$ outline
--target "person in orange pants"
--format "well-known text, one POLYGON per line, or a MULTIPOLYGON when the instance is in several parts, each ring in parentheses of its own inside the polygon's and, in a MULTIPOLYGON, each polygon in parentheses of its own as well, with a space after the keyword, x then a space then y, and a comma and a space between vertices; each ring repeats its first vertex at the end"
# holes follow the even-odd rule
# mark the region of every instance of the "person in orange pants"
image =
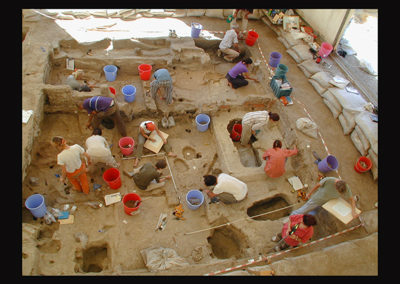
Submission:
POLYGON ((64 184, 66 176, 77 191, 82 191, 86 194, 89 194, 89 185, 86 173, 86 168, 85 161, 82 160, 82 154, 86 157, 89 165, 91 162, 90 157, 81 146, 77 144, 69 146, 64 138, 59 136, 53 137, 51 142, 53 146, 61 152, 57 156, 57 164, 62 167, 62 174, 59 180, 64 184))

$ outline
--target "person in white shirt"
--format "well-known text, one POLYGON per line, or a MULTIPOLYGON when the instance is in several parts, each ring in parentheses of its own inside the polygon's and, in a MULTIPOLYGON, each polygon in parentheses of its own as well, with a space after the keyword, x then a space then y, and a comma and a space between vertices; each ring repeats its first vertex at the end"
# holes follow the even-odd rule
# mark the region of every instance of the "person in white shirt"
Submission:
POLYGON ((204 182, 206 186, 213 186, 213 190, 205 190, 206 194, 211 198, 211 202, 216 202, 214 201, 219 200, 226 204, 236 203, 246 198, 248 190, 247 186, 245 183, 234 177, 224 173, 221 173, 216 177, 212 175, 203 175, 204 182))
POLYGON ((231 62, 240 55, 240 52, 238 38, 239 30, 240 32, 238 25, 233 25, 231 30, 226 31, 226 32, 222 40, 219 45, 218 53, 218 57, 222 55, 222 52, 224 55, 224 59, 229 62, 231 62))
POLYGON ((249 112, 247 113, 243 116, 242 123, 241 144, 245 146, 249 143, 252 134, 255 135, 266 125, 268 124, 269 120, 275 121, 279 121, 279 115, 265 110, 266 111, 261 111, 249 112))
POLYGON ((113 167, 118 169, 119 165, 116 161, 112 155, 109 145, 105 138, 102 136, 102 130, 98 128, 95 128, 92 133, 92 136, 88 137, 85 143, 86 147, 86 152, 90 157, 93 165, 94 165, 100 162, 104 163, 108 166, 113 167))
POLYGON ((92 163, 90 157, 80 145, 76 144, 71 146, 67 145, 67 141, 63 137, 59 136, 54 136, 51 141, 51 144, 60 152, 57 156, 57 164, 62 167, 62 174, 59 180, 63 183, 65 182, 65 178, 69 178, 68 179, 77 191, 82 191, 86 194, 89 194, 89 184, 87 179, 86 170, 86 164, 82 158, 85 156, 89 165, 92 163))

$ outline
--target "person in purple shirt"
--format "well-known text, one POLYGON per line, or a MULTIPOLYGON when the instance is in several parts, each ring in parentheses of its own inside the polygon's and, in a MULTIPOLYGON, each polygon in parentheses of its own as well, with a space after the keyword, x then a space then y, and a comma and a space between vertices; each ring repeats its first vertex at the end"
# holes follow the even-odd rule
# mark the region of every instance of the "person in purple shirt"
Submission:
POLYGON ((113 120, 117 127, 120 133, 123 137, 127 136, 126 129, 125 125, 123 121, 117 104, 113 98, 109 97, 97 96, 93 96, 93 97, 85 99, 82 103, 78 103, 79 109, 84 109, 88 112, 89 119, 85 127, 94 129, 98 128, 103 118, 109 117, 113 120))
POLYGON ((235 89, 239 88, 240 87, 248 85, 248 81, 245 79, 249 79, 252 80, 256 82, 260 82, 256 79, 250 77, 248 73, 248 68, 251 63, 252 65, 252 61, 251 58, 245 58, 236 64, 226 75, 226 77, 228 81, 228 85, 235 89))

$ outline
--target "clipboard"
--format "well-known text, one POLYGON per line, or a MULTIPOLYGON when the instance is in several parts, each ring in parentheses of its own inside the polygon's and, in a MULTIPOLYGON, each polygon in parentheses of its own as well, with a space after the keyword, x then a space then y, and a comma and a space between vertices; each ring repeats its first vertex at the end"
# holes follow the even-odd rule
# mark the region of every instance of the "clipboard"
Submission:
MULTIPOLYGON (((325 203, 322 207, 337 218, 342 222, 347 225, 353 219, 351 206, 348 202, 343 199, 339 197, 340 198, 333 199, 325 203)), ((355 208, 356 213, 359 214, 362 212, 357 208, 355 208)))
MULTIPOLYGON (((151 151, 155 153, 158 153, 162 147, 163 145, 163 141, 156 131, 152 131, 152 132, 149 137, 157 140, 154 142, 150 141, 148 138, 143 146, 151 151)), ((160 132, 165 139, 167 139, 169 135, 161 131, 160 132)))

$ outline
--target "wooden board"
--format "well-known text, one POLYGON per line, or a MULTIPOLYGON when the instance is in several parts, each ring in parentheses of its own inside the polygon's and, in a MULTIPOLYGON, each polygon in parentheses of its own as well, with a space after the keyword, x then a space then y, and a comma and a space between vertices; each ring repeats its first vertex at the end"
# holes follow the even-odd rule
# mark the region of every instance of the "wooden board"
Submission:
MULTIPOLYGON (((336 198, 338 199, 333 199, 325 203, 322 207, 333 215, 345 224, 348 224, 353 219, 351 205, 346 201, 341 198, 336 198)), ((357 207, 356 209, 356 213, 360 215, 361 212, 357 207)))
MULTIPOLYGON (((152 132, 149 137, 157 140, 154 142, 150 141, 150 139, 147 139, 144 145, 144 147, 155 153, 158 153, 162 147, 163 146, 163 142, 161 138, 157 133, 156 131, 152 131, 152 132)), ((161 131, 160 132, 165 139, 167 139, 169 135, 161 131)))

